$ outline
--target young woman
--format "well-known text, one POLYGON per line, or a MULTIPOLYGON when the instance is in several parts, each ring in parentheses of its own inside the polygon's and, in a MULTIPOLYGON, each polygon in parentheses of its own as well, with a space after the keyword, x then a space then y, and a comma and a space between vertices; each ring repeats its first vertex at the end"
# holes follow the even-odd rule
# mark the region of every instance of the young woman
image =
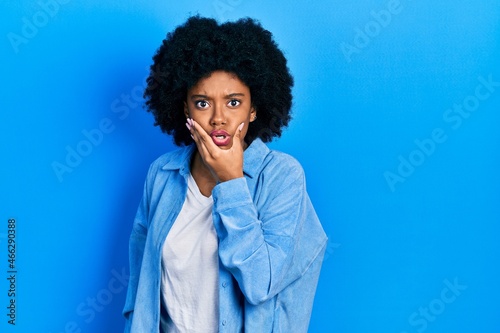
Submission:
POLYGON ((145 184, 143 196, 134 222, 130 239, 130 279, 124 313, 126 320, 126 332, 142 333, 147 332, 283 332, 290 333, 307 332, 315 292, 327 239, 306 191, 304 173, 299 163, 289 155, 268 149, 265 143, 280 135, 290 119, 293 80, 286 65, 286 59, 273 40, 271 33, 250 18, 218 25, 215 20, 195 16, 169 34, 154 56, 145 96, 147 105, 161 129, 172 136, 180 149, 161 156, 150 167, 145 184))

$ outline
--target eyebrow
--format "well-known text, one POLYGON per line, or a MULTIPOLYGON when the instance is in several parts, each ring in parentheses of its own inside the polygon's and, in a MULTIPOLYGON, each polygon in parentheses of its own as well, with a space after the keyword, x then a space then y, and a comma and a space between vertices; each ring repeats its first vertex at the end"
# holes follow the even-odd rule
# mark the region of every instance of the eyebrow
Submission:
MULTIPOLYGON (((200 99, 210 99, 207 95, 199 94, 195 94, 190 97, 191 100, 200 99)), ((229 98, 238 97, 243 97, 246 95, 243 93, 232 93, 225 96, 223 97, 227 99, 229 98)))

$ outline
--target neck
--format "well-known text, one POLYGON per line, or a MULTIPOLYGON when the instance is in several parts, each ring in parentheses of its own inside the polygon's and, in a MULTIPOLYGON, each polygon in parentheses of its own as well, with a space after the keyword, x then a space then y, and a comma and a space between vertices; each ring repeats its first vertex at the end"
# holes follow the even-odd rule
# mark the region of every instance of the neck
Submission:
POLYGON ((191 173, 200 190, 202 194, 209 197, 213 188, 217 182, 215 178, 210 170, 203 161, 198 151, 196 151, 193 157, 191 164, 191 173))
POLYGON ((203 161, 198 151, 195 151, 194 155, 191 162, 191 172, 192 174, 196 174, 200 176, 203 176, 203 178, 214 178, 210 170, 207 166, 203 161))

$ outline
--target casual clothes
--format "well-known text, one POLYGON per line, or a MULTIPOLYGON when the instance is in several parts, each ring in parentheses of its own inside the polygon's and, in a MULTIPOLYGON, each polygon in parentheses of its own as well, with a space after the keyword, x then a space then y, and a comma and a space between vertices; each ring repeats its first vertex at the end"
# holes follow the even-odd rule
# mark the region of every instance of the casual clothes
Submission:
MULTIPOLYGON (((307 194, 303 170, 299 163, 289 155, 271 150, 259 139, 255 139, 244 152, 243 177, 216 184, 212 192, 213 205, 212 214, 213 224, 218 237, 218 292, 219 332, 277 332, 296 333, 307 332, 314 296, 326 245, 327 239, 307 194)), ((161 156, 150 167, 145 184, 143 197, 134 222, 130 240, 130 277, 125 307, 123 311, 126 321, 125 333, 159 332, 161 312, 162 251, 165 240, 182 209, 187 194, 191 158, 196 147, 192 145, 161 156)))

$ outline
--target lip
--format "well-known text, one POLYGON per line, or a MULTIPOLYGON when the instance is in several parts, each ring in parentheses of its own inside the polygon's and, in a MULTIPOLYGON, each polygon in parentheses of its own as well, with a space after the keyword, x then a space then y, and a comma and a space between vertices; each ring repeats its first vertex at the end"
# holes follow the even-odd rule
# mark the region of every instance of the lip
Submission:
POLYGON ((214 143, 218 146, 225 146, 229 144, 231 139, 231 137, 227 131, 223 130, 214 130, 210 132, 210 135, 214 143))

